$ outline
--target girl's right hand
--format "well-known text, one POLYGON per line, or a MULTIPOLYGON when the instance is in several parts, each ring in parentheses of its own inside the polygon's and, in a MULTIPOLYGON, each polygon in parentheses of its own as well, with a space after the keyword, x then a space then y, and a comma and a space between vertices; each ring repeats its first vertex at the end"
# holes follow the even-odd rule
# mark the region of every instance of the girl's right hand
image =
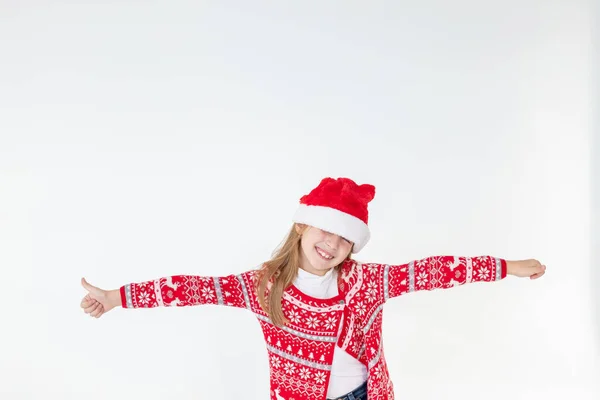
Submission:
POLYGON ((100 317, 120 304, 120 292, 118 289, 109 291, 103 290, 90 284, 83 277, 81 280, 82 286, 89 292, 82 300, 80 305, 84 312, 95 318, 99 318, 100 317))

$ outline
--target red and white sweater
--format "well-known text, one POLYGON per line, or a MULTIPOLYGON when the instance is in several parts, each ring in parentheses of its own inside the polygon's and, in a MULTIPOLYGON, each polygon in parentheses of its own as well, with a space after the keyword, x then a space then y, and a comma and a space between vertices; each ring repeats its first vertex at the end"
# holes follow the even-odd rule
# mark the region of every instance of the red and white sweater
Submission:
POLYGON ((328 299, 313 298, 302 292, 293 284, 284 291, 282 306, 289 323, 282 327, 275 327, 259 304, 255 289, 256 270, 225 276, 203 276, 177 275, 140 283, 127 284, 120 288, 123 308, 147 308, 161 306, 188 306, 206 304, 233 306, 253 312, 262 328, 269 356, 271 400, 325 400, 329 381, 333 355, 336 344, 367 367, 368 400, 394 400, 394 393, 383 351, 382 336, 382 309, 387 300, 409 292, 449 288, 466 283, 501 280, 506 277, 506 260, 488 256, 470 257, 434 256, 400 265, 365 263, 354 260, 345 261, 338 276, 338 295, 328 299))

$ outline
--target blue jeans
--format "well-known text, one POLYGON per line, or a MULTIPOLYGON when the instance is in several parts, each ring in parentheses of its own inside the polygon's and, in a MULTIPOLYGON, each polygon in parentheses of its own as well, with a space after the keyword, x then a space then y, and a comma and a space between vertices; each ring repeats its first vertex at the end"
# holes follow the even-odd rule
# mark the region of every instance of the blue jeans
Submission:
POLYGON ((365 381, 364 383, 352 391, 340 397, 331 400, 367 400, 367 382, 365 381))

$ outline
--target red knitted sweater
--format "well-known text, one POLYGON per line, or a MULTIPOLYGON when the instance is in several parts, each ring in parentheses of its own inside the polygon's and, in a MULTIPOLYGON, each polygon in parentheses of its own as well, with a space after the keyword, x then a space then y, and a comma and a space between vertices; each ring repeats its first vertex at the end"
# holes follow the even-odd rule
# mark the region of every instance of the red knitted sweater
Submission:
POLYGON ((261 326, 269 355, 271 400, 325 400, 335 345, 339 346, 366 366, 368 370, 368 400, 394 400, 393 384, 390 379, 382 345, 382 309, 387 300, 412 291, 442 289, 472 282, 502 280, 506 275, 506 260, 487 256, 469 257, 435 256, 400 265, 369 263, 347 260, 341 267, 338 283, 339 295, 329 299, 319 299, 308 296, 292 285, 283 293, 282 306, 289 323, 282 327, 275 327, 259 304, 255 289, 256 270, 220 277, 177 275, 140 283, 127 284, 120 288, 123 308, 145 308, 161 306, 188 306, 206 304, 233 306, 253 312, 261 326))

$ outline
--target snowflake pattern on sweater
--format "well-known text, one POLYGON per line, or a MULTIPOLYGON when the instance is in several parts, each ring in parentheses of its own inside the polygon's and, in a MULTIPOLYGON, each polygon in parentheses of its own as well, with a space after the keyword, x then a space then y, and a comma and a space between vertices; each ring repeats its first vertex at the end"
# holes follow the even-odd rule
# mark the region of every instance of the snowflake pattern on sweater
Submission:
POLYGON ((327 391, 335 345, 339 346, 366 366, 368 373, 367 388, 369 400, 394 400, 394 391, 384 354, 382 338, 382 323, 383 307, 387 300, 407 293, 424 290, 445 289, 472 282, 491 282, 506 278, 506 260, 488 256, 470 257, 434 256, 399 265, 370 263, 348 260, 342 264, 338 278, 338 295, 328 299, 319 299, 308 296, 292 285, 285 290, 282 300, 282 309, 290 323, 276 328, 259 304, 255 288, 257 276, 257 270, 220 277, 177 275, 144 282, 127 284, 120 288, 123 308, 149 308, 163 306, 188 306, 208 304, 232 306, 253 312, 262 328, 269 357, 271 400, 325 400, 327 391))

